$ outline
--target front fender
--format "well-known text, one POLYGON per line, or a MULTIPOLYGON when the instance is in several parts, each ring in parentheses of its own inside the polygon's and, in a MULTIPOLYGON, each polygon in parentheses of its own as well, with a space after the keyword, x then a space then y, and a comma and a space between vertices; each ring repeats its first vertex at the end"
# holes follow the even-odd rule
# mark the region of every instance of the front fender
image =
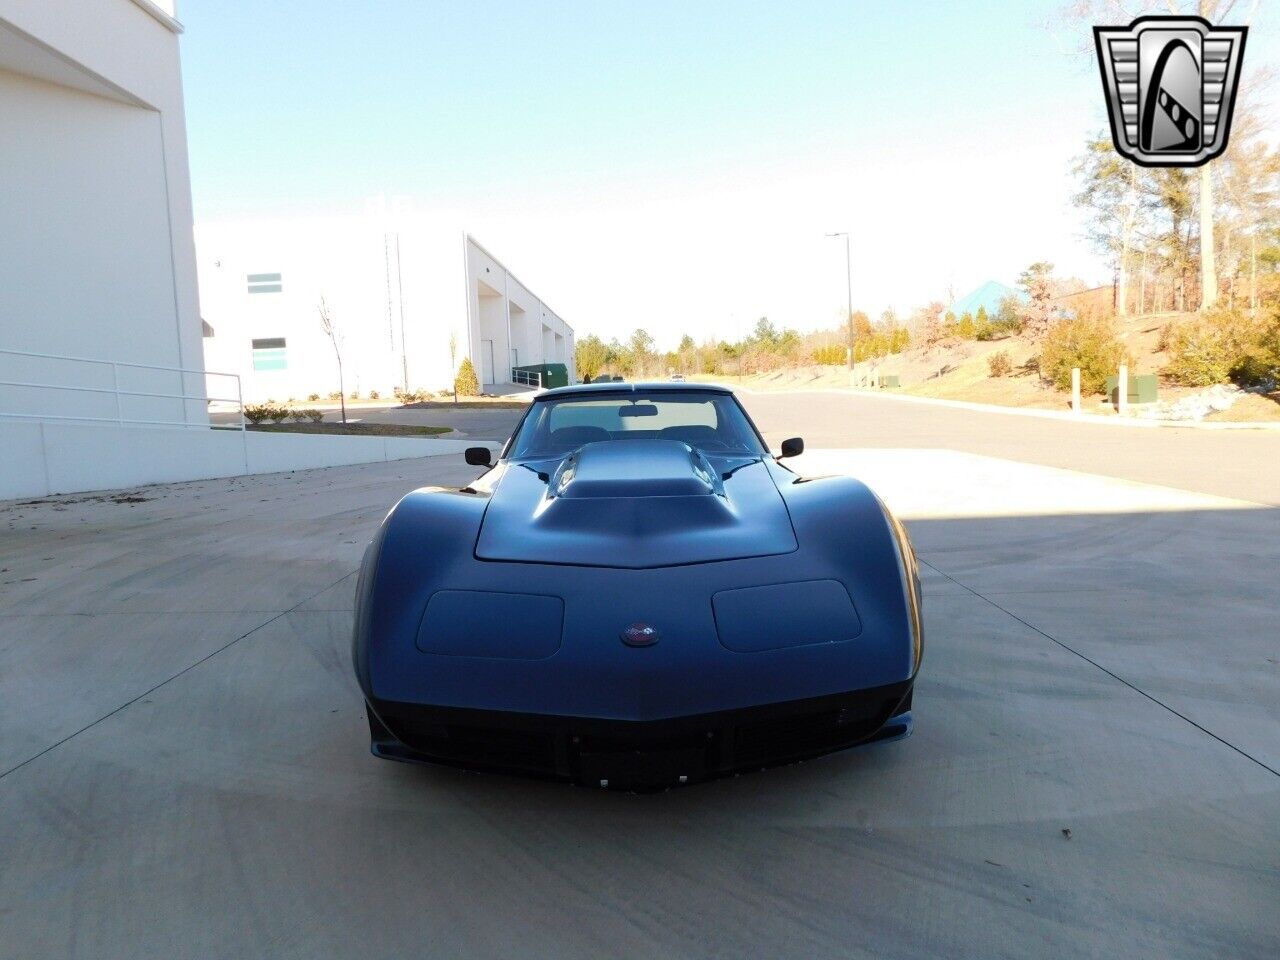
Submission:
POLYGON ((906 637, 910 654, 909 674, 913 677, 922 660, 923 632, 917 559, 906 529, 879 497, 861 481, 843 475, 804 480, 780 466, 775 474, 788 507, 797 537, 806 550, 819 551, 835 569, 846 571, 849 588, 864 619, 881 625, 883 635, 906 637))
POLYGON ((422 489, 408 494, 388 513, 365 552, 357 582, 353 639, 353 658, 356 677, 366 697, 374 696, 370 665, 385 644, 398 638, 412 644, 418 625, 417 620, 426 601, 441 583, 447 582, 451 568, 470 562, 488 499, 485 494, 422 489))

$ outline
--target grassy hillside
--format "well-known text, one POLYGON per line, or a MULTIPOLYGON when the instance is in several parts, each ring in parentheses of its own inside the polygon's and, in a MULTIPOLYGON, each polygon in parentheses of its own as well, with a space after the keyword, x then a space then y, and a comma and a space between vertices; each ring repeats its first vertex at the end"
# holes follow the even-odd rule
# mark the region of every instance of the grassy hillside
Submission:
MULTIPOLYGON (((859 365, 855 381, 844 367, 810 365, 747 376, 702 376, 691 378, 737 383, 756 390, 831 389, 862 385, 883 375, 899 375, 902 393, 914 395, 1010 406, 1064 410, 1070 407, 1070 395, 1045 384, 1031 362, 1039 353, 1038 347, 1029 337, 1012 336, 1000 340, 984 341, 949 339, 929 347, 916 347, 859 365), (989 372, 989 357, 1002 351, 1008 354, 1013 370, 1008 376, 994 377, 989 372)), ((1170 358, 1160 349, 1162 329, 1188 315, 1173 313, 1162 313, 1116 319, 1117 332, 1133 359, 1130 375, 1159 374, 1170 358)), ((1252 394, 1239 399, 1231 409, 1213 414, 1207 419, 1237 421, 1280 420, 1280 392, 1267 396, 1252 394)), ((1183 387, 1162 380, 1159 390, 1160 401, 1174 400, 1200 393, 1202 388, 1183 387)), ((1100 394, 1083 398, 1086 412, 1109 412, 1111 407, 1100 394)))

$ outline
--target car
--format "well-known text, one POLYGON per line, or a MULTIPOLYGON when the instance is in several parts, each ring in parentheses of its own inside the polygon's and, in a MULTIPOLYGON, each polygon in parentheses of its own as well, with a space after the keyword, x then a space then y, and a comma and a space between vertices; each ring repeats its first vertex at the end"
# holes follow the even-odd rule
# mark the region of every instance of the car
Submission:
POLYGON ((921 592, 915 556, 907 531, 871 489, 852 477, 804 478, 782 462, 804 452, 800 438, 784 441, 776 458, 731 390, 710 384, 606 383, 554 388, 538 395, 495 460, 488 447, 469 448, 465 459, 486 472, 461 490, 423 489, 409 493, 390 510, 365 553, 358 578, 353 645, 355 674, 366 701, 372 752, 379 757, 520 773, 601 787, 649 791, 817 756, 852 746, 905 737, 913 731, 912 694, 922 655, 921 592))
POLYGON ((687 381, 684 375, 680 373, 675 373, 670 376, 670 382, 677 382, 682 383, 687 381))

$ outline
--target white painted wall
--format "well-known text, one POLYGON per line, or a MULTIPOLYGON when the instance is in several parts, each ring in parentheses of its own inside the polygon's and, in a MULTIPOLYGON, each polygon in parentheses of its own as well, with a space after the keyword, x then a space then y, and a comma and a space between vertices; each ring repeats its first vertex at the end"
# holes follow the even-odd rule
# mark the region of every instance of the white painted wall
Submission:
POLYGON ((457 456, 474 441, 393 437, 362 437, 272 434, 192 427, 177 428, 0 421, 0 449, 11 452, 12 459, 0 473, 0 500, 132 487, 143 485, 446 455, 457 456))
MULTIPOLYGON (((143 0, 0 0, 0 185, 0 348, 199 369, 202 364, 178 41, 179 25, 157 6, 143 0)), ((88 395, 0 387, 0 411, 75 414, 99 402, 88 395)), ((0 379, 106 382, 110 371, 0 356, 0 379)), ((207 418, 203 401, 181 402, 135 399, 130 401, 136 414, 198 423, 207 418)), ((137 372, 127 385, 146 392, 195 393, 203 388, 203 376, 137 372)))

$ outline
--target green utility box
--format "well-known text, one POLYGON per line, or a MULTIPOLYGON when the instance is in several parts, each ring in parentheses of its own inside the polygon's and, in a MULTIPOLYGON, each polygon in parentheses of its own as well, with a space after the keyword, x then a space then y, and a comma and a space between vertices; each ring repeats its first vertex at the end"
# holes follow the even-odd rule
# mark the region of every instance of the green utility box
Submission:
MULTIPOLYGON (((1152 375, 1131 375, 1128 379, 1128 393, 1127 402, 1131 404, 1144 404, 1157 402, 1158 386, 1158 376, 1152 375)), ((1118 375, 1105 379, 1105 391, 1112 405, 1118 405, 1118 375)))
POLYGON ((558 363, 520 366, 513 368, 513 382, 531 385, 539 385, 539 374, 541 387, 546 388, 568 386, 568 376, 566 364, 558 363))
POLYGON ((878 379, 878 387, 882 389, 895 389, 900 388, 900 375, 881 375, 878 379))

